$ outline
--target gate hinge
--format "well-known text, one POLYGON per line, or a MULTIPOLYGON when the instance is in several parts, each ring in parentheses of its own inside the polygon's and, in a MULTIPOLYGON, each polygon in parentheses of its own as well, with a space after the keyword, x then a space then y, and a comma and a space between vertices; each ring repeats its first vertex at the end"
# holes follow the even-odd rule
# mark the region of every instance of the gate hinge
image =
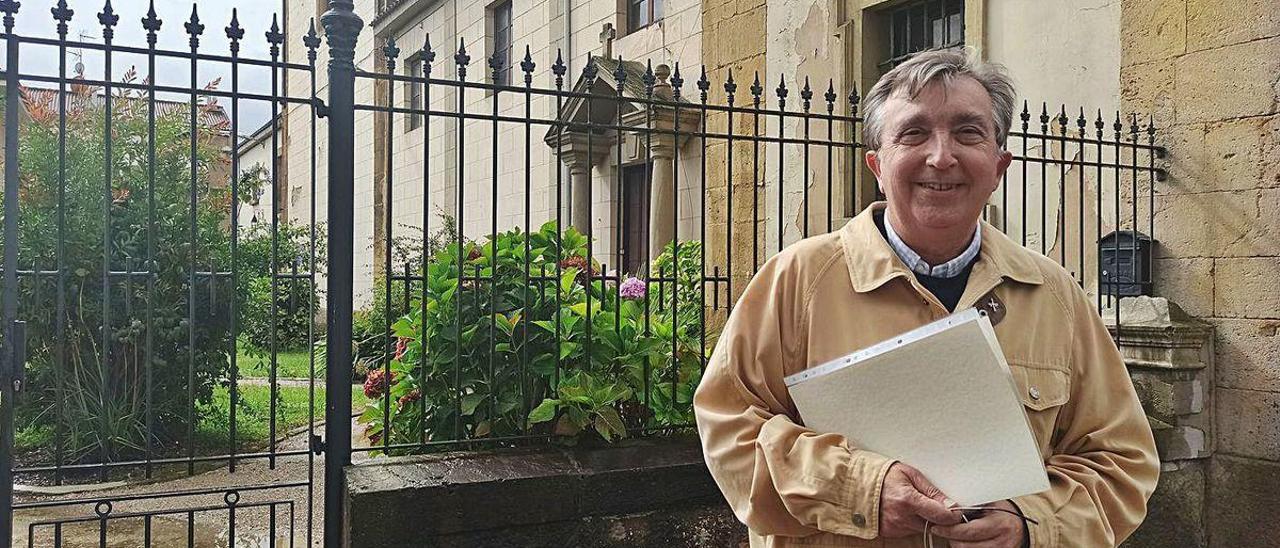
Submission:
POLYGON ((317 97, 313 97, 312 100, 313 107, 316 111, 316 115, 320 118, 326 118, 329 116, 330 110, 321 98, 317 97))
POLYGON ((310 434, 309 444, 311 452, 318 456, 325 451, 325 444, 320 435, 314 434, 310 434))

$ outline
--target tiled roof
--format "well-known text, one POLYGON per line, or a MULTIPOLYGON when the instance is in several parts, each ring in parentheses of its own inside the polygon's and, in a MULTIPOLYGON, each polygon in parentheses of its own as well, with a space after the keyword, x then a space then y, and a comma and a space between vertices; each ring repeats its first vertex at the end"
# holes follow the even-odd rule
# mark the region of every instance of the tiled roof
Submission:
MULTIPOLYGON (((20 86, 21 91, 27 99, 23 104, 30 114, 27 102, 41 105, 56 115, 59 107, 57 98, 59 91, 55 89, 20 86)), ((221 106, 216 105, 199 105, 199 123, 205 127, 219 128, 223 132, 229 132, 230 122, 228 115, 221 106)), ((178 112, 184 112, 189 104, 187 101, 174 101, 157 98, 155 102, 156 116, 163 116, 178 112)), ((100 108, 106 103, 101 89, 89 95, 82 95, 68 92, 68 108, 75 106, 73 102, 87 99, 94 108, 100 108)), ((147 97, 127 96, 113 96, 112 103, 118 109, 122 102, 127 102, 138 108, 147 109, 148 101, 147 97)))

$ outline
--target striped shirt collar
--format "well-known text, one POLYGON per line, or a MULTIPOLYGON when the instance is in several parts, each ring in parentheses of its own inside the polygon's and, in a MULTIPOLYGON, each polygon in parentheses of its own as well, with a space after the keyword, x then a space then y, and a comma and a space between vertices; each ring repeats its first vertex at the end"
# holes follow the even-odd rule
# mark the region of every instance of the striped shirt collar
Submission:
POLYGON ((961 274, 967 266, 977 258, 981 247, 981 236, 980 223, 975 227, 974 236, 966 249, 956 257, 940 265, 932 266, 926 262, 900 238, 893 228, 887 213, 884 217, 885 230, 888 242, 897 255, 911 270, 917 274, 941 278, 952 278, 961 274))

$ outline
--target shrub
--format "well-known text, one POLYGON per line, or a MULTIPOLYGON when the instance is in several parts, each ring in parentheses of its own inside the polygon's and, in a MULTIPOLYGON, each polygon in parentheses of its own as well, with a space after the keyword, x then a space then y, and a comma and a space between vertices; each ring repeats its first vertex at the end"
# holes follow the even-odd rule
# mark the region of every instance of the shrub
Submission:
MULTIPOLYGON (((356 378, 363 378, 370 367, 381 366, 390 355, 389 348, 392 338, 388 332, 386 302, 387 292, 391 291, 391 322, 406 314, 405 284, 404 280, 395 280, 388 284, 386 278, 380 275, 375 278, 369 307, 353 312, 354 373, 356 378)), ((420 274, 423 252, 430 258, 450 244, 456 242, 456 223, 454 218, 441 210, 436 211, 441 221, 440 226, 430 232, 425 243, 412 235, 397 236, 392 242, 392 263, 394 272, 402 274, 404 265, 409 265, 410 273, 420 274)), ((416 294, 420 295, 421 287, 415 287, 416 294)))
MULTIPOLYGON (((20 304, 29 342, 28 383, 18 402, 19 427, 33 429, 54 424, 63 434, 66 463, 92 456, 113 459, 138 454, 148 441, 159 444, 183 440, 193 412, 187 392, 198 402, 208 402, 214 386, 228 369, 229 329, 227 306, 234 289, 220 277, 197 274, 191 287, 191 272, 214 272, 230 262, 227 218, 231 199, 224 185, 215 185, 226 171, 228 161, 221 149, 225 127, 200 124, 192 135, 185 107, 155 117, 154 162, 149 158, 147 103, 134 91, 113 95, 111 188, 104 188, 104 109, 96 88, 78 83, 69 92, 65 139, 65 178, 59 175, 58 107, 22 89, 24 105, 30 117, 20 125, 21 208, 18 259, 23 268, 56 269, 55 257, 62 256, 63 315, 59 317, 57 277, 24 278, 20 286, 20 304), (134 276, 113 274, 104 291, 104 262, 114 272, 133 270, 134 276), (191 180, 191 140, 195 138, 195 181, 191 180), (155 185, 149 184, 149 168, 155 166, 155 185)), ((211 109, 213 102, 201 102, 196 108, 211 109)))
MULTIPOLYGON (((277 351, 295 351, 307 348, 309 331, 313 324, 312 307, 319 307, 319 292, 311 289, 310 280, 291 277, 295 273, 304 276, 310 267, 312 247, 310 227, 281 222, 275 233, 275 262, 272 261, 272 230, 270 224, 258 223, 242 232, 237 248, 239 310, 237 330, 242 340, 249 345, 248 352, 253 355, 267 354, 271 351, 272 333, 271 309, 272 295, 271 273, 290 275, 277 280, 275 291, 276 315, 274 336, 277 351)), ((314 247, 316 251, 315 265, 318 271, 323 271, 325 256, 325 233, 318 228, 314 247)))
POLYGON ((532 432, 552 433, 580 440, 581 435, 613 440, 636 428, 690 425, 689 402, 701 374, 701 346, 700 245, 684 243, 675 262, 673 245, 652 265, 655 272, 664 264, 675 265, 681 302, 678 315, 657 298, 663 293, 670 299, 671 281, 627 279, 625 290, 597 279, 588 283, 583 271, 599 269, 585 260, 587 239, 571 227, 557 237, 554 222, 529 235, 514 229, 483 241, 443 247, 430 258, 425 293, 415 295, 414 305, 392 328, 398 342, 387 372, 370 373, 366 409, 359 419, 374 444, 509 436, 532 432))

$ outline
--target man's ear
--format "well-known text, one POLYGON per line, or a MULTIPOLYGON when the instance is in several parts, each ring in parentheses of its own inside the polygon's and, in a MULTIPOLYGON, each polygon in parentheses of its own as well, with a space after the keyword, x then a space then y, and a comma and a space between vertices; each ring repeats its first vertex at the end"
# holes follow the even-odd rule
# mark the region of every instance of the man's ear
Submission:
POLYGON ((1000 185, 1003 180, 1007 170, 1011 164, 1013 156, 1012 153, 1002 148, 998 149, 997 156, 996 168, 991 187, 987 192, 993 193, 1000 185))
MULTIPOLYGON (((878 187, 880 184, 881 179, 880 174, 881 169, 880 160, 876 150, 868 150, 865 154, 865 160, 866 164, 876 178, 878 187)), ((881 192, 883 192, 883 187, 881 186, 881 192)))
POLYGON ((1000 149, 997 162, 997 179, 1003 179, 1004 176, 1008 168, 1011 164, 1013 157, 1012 153, 1004 149, 1000 149))

